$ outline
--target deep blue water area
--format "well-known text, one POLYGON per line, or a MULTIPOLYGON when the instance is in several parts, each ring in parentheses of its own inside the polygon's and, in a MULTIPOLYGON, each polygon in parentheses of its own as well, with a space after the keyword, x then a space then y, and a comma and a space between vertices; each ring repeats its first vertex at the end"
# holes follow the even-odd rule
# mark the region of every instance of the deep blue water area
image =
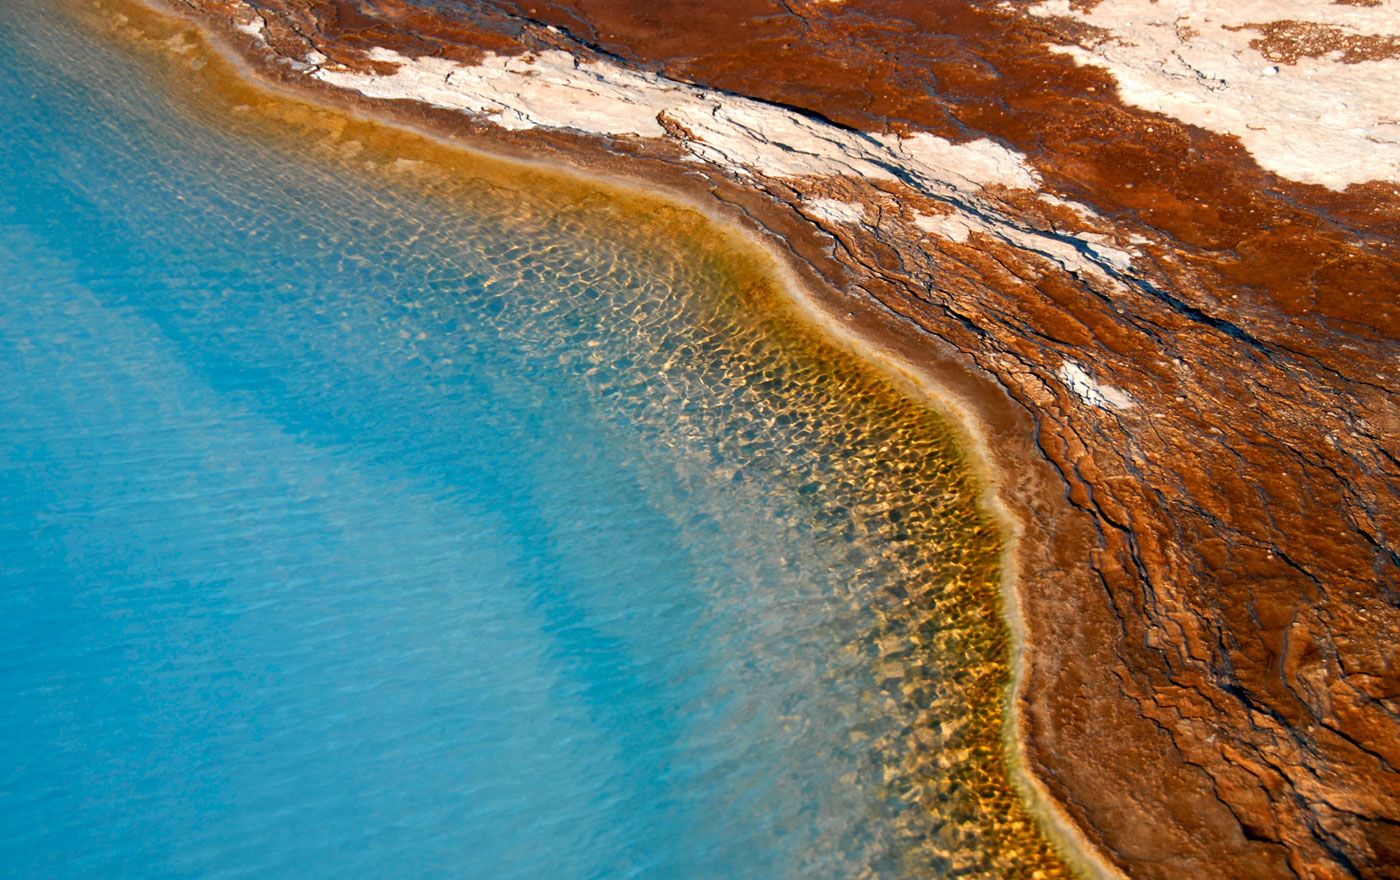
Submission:
POLYGON ((805 349, 744 309, 744 275, 664 211, 641 217, 599 195, 520 189, 495 172, 446 185, 346 140, 295 147, 230 123, 240 109, 174 98, 169 79, 40 2, 0 4, 0 724, 0 875, 7 877, 216 877, 747 878, 889 876, 953 869, 995 876, 1017 860, 995 746, 1006 640, 996 610, 997 540, 946 430, 834 354, 805 349))

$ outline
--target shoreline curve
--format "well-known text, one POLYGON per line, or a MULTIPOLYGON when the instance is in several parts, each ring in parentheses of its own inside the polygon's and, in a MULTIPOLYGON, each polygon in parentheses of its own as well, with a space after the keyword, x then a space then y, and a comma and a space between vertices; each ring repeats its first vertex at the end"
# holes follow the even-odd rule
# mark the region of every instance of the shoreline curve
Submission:
POLYGON ((1003 539, 1000 568, 1003 620, 1011 639, 1009 664, 1012 674, 1003 696, 1002 740, 1011 783, 1059 855, 1081 876, 1116 878, 1125 876, 1102 859, 1053 799, 1023 758, 1018 705, 1024 683, 1025 624, 1018 592, 1019 550, 1027 525, 1010 508, 1000 489, 1009 483, 988 441, 984 418, 985 402, 977 403, 918 361, 913 352, 890 346, 890 335, 910 329, 906 326, 888 326, 888 315, 868 316, 865 329, 852 329, 837 313, 831 297, 816 293, 826 285, 808 262, 773 242, 775 233, 753 215, 726 216, 691 193, 642 176, 591 166, 574 158, 540 159, 509 150, 495 150, 471 139, 413 120, 412 111, 401 114, 386 106, 365 107, 356 101, 336 100, 337 95, 271 80, 230 43, 231 35, 215 28, 209 21, 182 14, 173 0, 135 0, 157 14, 175 15, 196 25, 209 47, 251 83, 297 101, 305 101, 431 139, 447 147, 496 161, 538 168, 548 173, 574 177, 587 185, 662 199, 699 214, 721 235, 760 258, 768 274, 804 327, 858 360, 909 399, 938 413, 957 439, 965 461, 980 489, 978 502, 995 523, 1003 539))
MULTIPOLYGON (((1382 357, 1395 340, 1395 315, 1384 310, 1386 266, 1397 266, 1392 218, 1400 213, 1382 181, 1331 194, 1282 183, 1197 133, 1185 173, 1231 168, 1225 186, 1280 194, 1319 226, 1299 238, 1265 229, 1255 251, 1215 244, 1248 228, 1205 223, 1165 187, 1154 195, 1169 207, 1149 224, 1094 213, 1112 199, 1081 181, 1027 193, 1001 188, 990 198, 1012 225, 918 197, 890 229, 867 219, 907 194, 898 187, 839 179, 746 183, 689 167, 677 149, 563 130, 509 130, 444 109, 378 100, 315 83, 285 63, 252 61, 260 37, 230 19, 235 2, 184 3, 223 54, 265 87, 437 138, 456 148, 665 195, 762 249, 796 304, 823 318, 823 332, 950 418, 1008 542, 1003 593, 1014 643, 1008 743, 1034 801, 1106 875, 1163 876, 1210 867, 1243 876, 1329 875, 1334 861, 1358 876, 1386 876, 1387 828, 1400 812, 1400 788, 1382 721, 1396 696, 1369 681, 1384 676, 1384 641, 1358 642, 1357 622, 1396 616, 1383 600, 1396 563, 1383 549, 1397 506, 1380 500, 1398 477, 1384 457, 1400 435, 1395 406, 1395 366, 1382 357), (1320 319, 1286 298, 1308 266, 1271 257, 1286 247, 1342 249, 1375 268, 1349 277, 1358 305, 1318 307, 1320 319), (901 271, 915 251, 931 266, 1002 278, 1033 316, 1021 319, 973 281, 956 279, 981 298, 970 316, 917 296, 932 270, 901 271), (1332 508, 1329 477, 1306 477, 1318 500, 1278 526, 1287 493, 1260 473, 1304 467, 1317 455, 1332 466, 1344 500, 1332 508), (1207 478, 1219 461, 1246 456, 1241 488, 1225 484, 1221 501, 1168 455, 1199 449, 1207 478), (1263 414, 1288 448, 1277 461, 1237 445, 1250 427, 1228 424, 1242 413, 1263 414), (1294 550, 1298 537, 1338 518, 1342 530, 1294 550), (1353 595, 1332 600, 1323 564, 1334 566, 1353 595), (1230 539, 1222 551, 1192 518, 1198 512, 1230 539), (1324 442, 1294 422, 1309 419, 1335 428, 1324 442), (1074 317, 1047 315, 1025 286, 1074 317), (1235 374, 1223 366, 1252 355, 1264 363, 1235 374), (972 325, 955 340, 939 321, 972 325), (1337 476, 1338 454, 1361 463, 1337 476), (1128 827, 1165 811, 1159 826, 1128 827), (970 347, 980 332, 995 344, 970 347), (1064 199, 1077 186, 1085 202, 1064 199), (1168 337, 1191 333, 1189 346, 1168 337)), ((376 64, 361 38, 343 63, 376 64)), ((1133 137, 1171 126, 1141 113, 1133 137)), ((1074 85, 1095 94, 1102 76, 1084 70, 1074 85)), ((681 142, 705 139, 676 119, 681 142)))

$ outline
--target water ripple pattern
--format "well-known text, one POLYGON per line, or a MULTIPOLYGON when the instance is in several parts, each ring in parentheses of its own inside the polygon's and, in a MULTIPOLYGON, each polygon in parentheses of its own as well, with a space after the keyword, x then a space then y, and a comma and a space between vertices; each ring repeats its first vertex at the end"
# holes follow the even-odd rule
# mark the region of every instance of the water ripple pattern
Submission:
POLYGON ((0 579, 0 876, 17 877, 809 878, 1062 875, 1007 781, 998 739, 1008 640, 998 613, 999 542, 948 430, 837 353, 808 341, 783 318, 759 266, 690 213, 468 158, 399 133, 373 142, 372 126, 216 82, 184 31, 131 36, 131 50, 79 30, 50 4, 15 0, 0 14, 0 579))

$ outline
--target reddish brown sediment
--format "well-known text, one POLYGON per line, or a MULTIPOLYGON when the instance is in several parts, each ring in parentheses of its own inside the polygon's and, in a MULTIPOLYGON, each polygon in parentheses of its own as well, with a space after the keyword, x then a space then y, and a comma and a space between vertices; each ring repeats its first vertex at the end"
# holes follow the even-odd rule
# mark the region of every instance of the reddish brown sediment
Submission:
POLYGON ((1314 23, 1283 20, 1264 23, 1250 23, 1247 27, 1262 34, 1250 44, 1267 59, 1290 65, 1298 63, 1300 58, 1316 58, 1334 53, 1342 63, 1352 64, 1400 56, 1400 38, 1392 35, 1359 35, 1347 33, 1337 28, 1322 26, 1314 23))
MULTIPOLYGON (((807 3, 740 0, 659 8, 632 0, 485 2, 433 12, 396 0, 171 0, 220 32, 268 80, 463 138, 470 144, 648 183, 695 200, 759 233, 781 252, 840 323, 929 375, 980 430, 1002 499, 1021 528, 1015 588, 1025 626, 1018 734, 1027 768, 1090 846, 1131 877, 1400 877, 1400 519, 1400 197, 1393 181, 1353 184, 1342 191, 1293 182, 1261 168, 1238 140, 1123 104, 1109 74, 1051 51, 1048 44, 1106 38, 1073 19, 1028 17, 1023 4, 900 0, 807 3), (676 118, 662 117, 663 137, 601 136, 560 129, 503 130, 489 119, 402 101, 376 101, 308 78, 312 51, 345 69, 392 73, 395 65, 369 59, 374 47, 473 64, 487 56, 559 50, 751 98, 853 131, 937 134, 963 143, 987 136, 1022 153, 1043 184, 1038 192, 990 185, 974 196, 936 194, 896 179, 746 175, 688 160, 684 142, 697 136, 676 118), (989 217, 1017 225, 1021 238, 973 226, 960 235, 929 234, 928 217, 989 217), (1132 255, 1131 265, 1076 260, 1051 244, 1083 250, 1090 241, 1132 255), (840 222, 812 208, 823 198, 860 208, 859 222, 840 222)), ((1260 30, 1262 57, 1310 57, 1318 29, 1260 30)), ((1374 40, 1317 51, 1390 51, 1374 40)))

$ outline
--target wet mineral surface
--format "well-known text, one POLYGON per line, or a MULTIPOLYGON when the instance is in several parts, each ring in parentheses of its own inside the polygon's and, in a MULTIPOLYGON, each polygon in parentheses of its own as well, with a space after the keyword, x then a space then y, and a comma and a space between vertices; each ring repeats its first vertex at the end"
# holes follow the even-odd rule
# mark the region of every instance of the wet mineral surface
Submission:
POLYGON ((268 81, 430 129, 499 153, 554 161, 660 188, 746 226, 779 252, 838 324, 932 377, 981 438, 1002 499, 1018 521, 1016 586, 1023 636, 1016 730, 1028 770, 1088 849, 1130 877, 1387 877, 1400 865, 1400 404, 1397 296, 1400 190, 1391 158, 1400 106, 1386 93, 1400 31, 1394 0, 1251 4, 1218 29, 1186 3, 1085 3, 729 0, 705 4, 387 0, 176 0, 268 81), (1122 47, 1150 47, 1149 35, 1183 66, 1168 90, 1122 47))

